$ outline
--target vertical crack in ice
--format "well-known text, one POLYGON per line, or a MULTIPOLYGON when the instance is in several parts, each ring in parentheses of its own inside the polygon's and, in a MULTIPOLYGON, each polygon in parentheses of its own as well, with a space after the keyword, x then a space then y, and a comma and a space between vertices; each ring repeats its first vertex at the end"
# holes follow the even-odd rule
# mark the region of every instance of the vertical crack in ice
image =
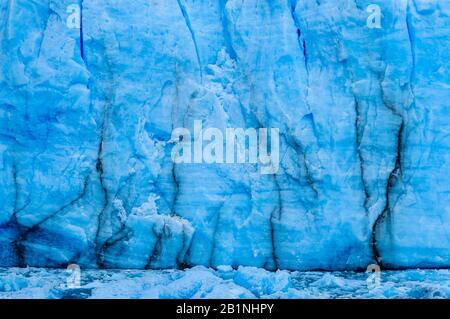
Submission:
POLYGON ((221 211, 225 204, 229 198, 228 198, 224 200, 217 209, 216 212, 216 220, 213 231, 212 242, 212 246, 209 261, 209 266, 212 267, 213 267, 214 254, 215 254, 216 246, 216 238, 219 227, 220 222, 221 218, 221 211))
POLYGON ((380 251, 378 247, 377 232, 383 221, 391 214, 393 207, 392 192, 399 178, 401 178, 402 172, 402 156, 401 156, 403 144, 403 137, 405 121, 402 112, 396 109, 396 106, 387 99, 382 84, 386 74, 386 68, 383 77, 379 79, 378 84, 379 82, 383 105, 391 111, 395 117, 400 118, 400 123, 396 138, 397 144, 395 162, 394 167, 389 175, 386 185, 385 198, 385 206, 382 212, 378 216, 375 221, 372 228, 372 249, 373 257, 378 265, 382 266, 382 259, 380 251))
MULTIPOLYGON (((305 103, 309 112, 311 109, 309 102, 309 91, 310 85, 308 59, 306 44, 304 37, 301 30, 301 24, 296 14, 297 4, 297 0, 290 0, 290 13, 295 27, 297 31, 297 39, 299 47, 303 55, 304 60, 304 64, 306 75, 305 103)), ((286 142, 292 147, 293 147, 296 152, 302 156, 305 172, 306 181, 309 186, 314 193, 316 200, 318 197, 318 191, 315 186, 314 181, 308 163, 306 153, 303 149, 302 145, 293 138, 291 143, 286 137, 286 142)))
MULTIPOLYGON (((148 259, 144 269, 149 270, 147 269, 151 269, 152 263, 160 256, 162 249, 162 238, 163 234, 158 234, 155 230, 154 226, 152 229, 153 234, 156 238, 156 240, 152 251, 148 259)), ((163 233, 164 232, 166 227, 166 223, 164 222, 162 229, 163 233)))
POLYGON ((237 55, 232 44, 232 42, 229 27, 229 21, 226 14, 226 5, 228 1, 229 0, 219 0, 221 20, 222 25, 222 29, 226 50, 228 54, 232 60, 237 61, 237 55))
POLYGON ((6 11, 5 16, 7 17, 5 20, 5 31, 6 37, 7 39, 11 39, 13 37, 12 32, 12 19, 14 0, 9 0, 8 3, 8 5, 6 7, 6 11))
MULTIPOLYGON (((126 224, 126 220, 120 220, 120 226, 118 230, 106 239, 102 245, 96 251, 96 256, 100 258, 102 264, 105 268, 104 259, 104 255, 107 253, 108 249, 112 247, 119 242, 125 239, 129 239, 129 230, 126 224)), ((116 192, 113 197, 112 201, 118 199, 119 194, 127 184, 128 186, 134 174, 130 174, 124 181, 122 185, 116 192)), ((98 227, 97 230, 98 232, 98 227)))
MULTIPOLYGON (((363 154, 361 150, 362 142, 365 128, 365 124, 362 120, 362 116, 361 107, 358 96, 355 93, 353 89, 350 89, 351 93, 353 97, 355 114, 355 119, 354 123, 355 129, 355 135, 356 145, 355 145, 357 157, 358 157, 360 174, 361 185, 363 189, 364 197, 363 207, 367 217, 370 223, 369 214, 369 202, 371 197, 369 187, 366 180, 365 160, 363 154)), ((351 81, 352 85, 355 82, 353 73, 348 64, 347 59, 342 62, 347 78, 351 81)), ((338 43, 340 44, 338 33, 335 31, 337 38, 338 43)))
POLYGON ((214 256, 216 248, 216 237, 218 230, 221 217, 220 214, 220 207, 217 211, 216 216, 216 220, 213 231, 212 242, 212 246, 209 261, 209 266, 212 267, 213 267, 214 256))
POLYGON ((187 248, 186 241, 186 228, 184 222, 182 225, 182 236, 181 234, 182 241, 182 245, 180 250, 179 250, 177 255, 176 258, 177 269, 185 269, 187 265, 186 264, 185 256, 184 253, 185 253, 187 248))
POLYGON ((25 267, 24 252, 24 248, 20 240, 21 235, 22 237, 23 230, 17 219, 18 207, 17 208, 19 193, 19 187, 17 179, 17 166, 15 158, 13 158, 12 171, 13 180, 14 188, 14 201, 13 212, 9 223, 13 228, 17 235, 16 239, 13 242, 13 248, 17 256, 18 267, 25 267))
MULTIPOLYGON (((281 134, 284 138, 286 143, 298 154, 302 157, 302 163, 304 166, 305 173, 304 174, 305 180, 309 187, 314 193, 314 198, 317 199, 319 195, 319 193, 315 185, 315 182, 311 172, 305 152, 302 145, 293 137, 289 137, 282 133, 281 134)), ((301 181, 297 178, 288 172, 285 173, 297 183, 301 183, 301 181)))
MULTIPOLYGON (((171 161, 172 163, 171 173, 174 186, 174 193, 171 206, 171 216, 177 216, 177 203, 180 192, 180 182, 178 179, 176 167, 177 168, 175 161, 171 161)), ((179 99, 179 91, 178 93, 179 81, 180 83, 178 76, 177 76, 174 84, 175 88, 175 93, 177 103, 173 103, 171 110, 171 132, 175 131, 176 125, 175 123, 177 118, 176 106, 179 102, 178 97, 179 99)), ((160 96, 162 97, 163 92, 160 96)), ((172 84, 172 82, 169 83, 172 84)), ((181 137, 178 138, 181 139, 181 137)), ((180 142, 182 141, 177 141, 180 142)))
POLYGON ((105 106, 102 125, 101 129, 100 138, 98 149, 96 165, 96 170, 98 174, 99 178, 100 185, 104 197, 104 201, 103 206, 98 216, 98 221, 97 230, 95 238, 95 247, 96 263, 100 268, 104 268, 103 251, 104 253, 106 242, 102 244, 99 243, 101 230, 104 222, 104 215, 109 203, 108 195, 108 191, 104 183, 104 171, 102 158, 103 154, 104 140, 104 136, 106 128, 106 119, 107 107, 105 106))
MULTIPOLYGON (((94 241, 95 249, 94 254, 95 252, 96 263, 99 268, 104 268, 104 254, 107 242, 106 240, 102 243, 100 242, 102 229, 105 223, 105 214, 109 204, 109 194, 108 189, 105 184, 105 176, 103 159, 105 138, 108 124, 108 116, 110 107, 113 103, 112 99, 113 91, 109 95, 105 95, 105 104, 103 108, 101 124, 99 131, 100 134, 97 149, 96 163, 95 168, 97 173, 101 190, 103 194, 103 206, 97 216, 97 228, 94 241)), ((112 75, 111 69, 108 74, 112 75)))
POLYGON ((386 203, 384 208, 381 214, 377 218, 373 225, 372 232, 372 249, 373 255, 378 265, 382 266, 382 258, 379 250, 377 244, 377 231, 381 224, 391 213, 393 208, 391 194, 392 190, 395 186, 397 181, 401 176, 402 172, 402 167, 401 163, 402 159, 401 155, 402 151, 402 139, 404 127, 404 123, 403 119, 402 119, 397 135, 397 151, 395 165, 389 176, 387 183, 385 198, 386 203))
POLYGON ((84 41, 83 22, 83 0, 80 0, 79 4, 80 10, 80 54, 82 59, 85 60, 84 53, 84 41))
MULTIPOLYGON (((279 264, 276 251, 277 251, 275 235, 274 223, 276 222, 275 219, 280 220, 280 217, 282 208, 279 206, 272 211, 270 218, 270 234, 272 250, 272 259, 274 266, 274 270, 280 269, 279 268, 279 264), (279 216, 275 216, 276 213, 279 216)), ((265 269, 269 268, 268 265, 268 261, 264 266, 265 269)), ((279 201, 279 205, 283 205, 281 203, 281 198, 279 201)))
POLYGON ((176 165, 173 161, 171 172, 172 176, 172 182, 173 180, 175 191, 174 189, 174 194, 171 206, 171 216, 175 216, 177 215, 176 210, 176 206, 180 190, 180 184, 177 178, 176 169, 176 165))
POLYGON ((305 172, 306 181, 311 190, 313 191, 315 199, 318 199, 319 195, 319 193, 315 185, 315 183, 311 173, 311 170, 307 162, 306 153, 303 149, 301 145, 300 145, 296 142, 294 142, 296 146, 296 153, 297 151, 301 154, 303 161, 305 172))
POLYGON ((304 58, 304 62, 305 70, 307 74, 307 85, 309 89, 309 76, 308 57, 306 44, 306 40, 305 40, 301 30, 301 24, 296 15, 297 0, 290 0, 290 13, 296 29, 297 33, 297 41, 304 58))
POLYGON ((357 98, 355 94, 354 93, 355 115, 355 123, 356 145, 356 150, 359 162, 360 170, 361 183, 363 188, 364 196, 364 201, 363 205, 367 216, 369 215, 369 209, 368 204, 370 199, 370 195, 368 186, 365 179, 365 167, 364 158, 362 154, 361 148, 363 135, 363 131, 364 127, 361 122, 361 117, 360 106, 357 98))
POLYGON ((185 21, 185 23, 191 35, 192 40, 194 45, 198 64, 200 73, 200 81, 202 84, 203 80, 203 74, 202 67, 199 50, 196 39, 194 31, 191 24, 190 19, 185 6, 182 2, 184 0, 177 0, 177 2, 183 17, 185 21))
POLYGON ((415 35, 411 19, 412 19, 411 5, 411 0, 408 0, 407 4, 406 19, 406 24, 408 35, 408 39, 409 39, 412 62, 412 68, 410 76, 410 82, 411 92, 414 97, 413 81, 414 83, 415 73, 416 60, 415 51, 415 35))
MULTIPOLYGON (((279 262, 277 254, 276 236, 275 231, 275 222, 281 222, 282 215, 283 205, 281 194, 281 188, 278 181, 276 176, 274 174, 274 180, 278 196, 278 202, 276 207, 272 211, 270 217, 270 235, 272 250, 272 257, 275 270, 279 269, 279 262)), ((267 268, 267 264, 263 267, 267 268)))
POLYGON ((182 270, 188 267, 187 258, 187 252, 189 251, 192 241, 188 241, 189 237, 189 236, 187 232, 185 224, 183 222, 182 227, 182 246, 179 252, 178 252, 176 260, 177 264, 177 268, 182 270))

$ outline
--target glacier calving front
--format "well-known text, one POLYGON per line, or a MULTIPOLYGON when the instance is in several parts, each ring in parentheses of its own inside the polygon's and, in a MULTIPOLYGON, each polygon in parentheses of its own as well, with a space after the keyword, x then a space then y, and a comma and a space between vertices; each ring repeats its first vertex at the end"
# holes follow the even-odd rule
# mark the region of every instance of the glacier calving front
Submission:
POLYGON ((141 0, 129 1, 59 0, 0 0, 0 266, 63 267, 72 262, 89 268, 182 268, 188 266, 246 265, 274 269, 363 269, 374 261, 386 267, 450 267, 450 129, 450 2, 434 0, 318 0, 141 0), (171 158, 171 131, 179 126, 191 129, 195 120, 202 120, 204 127, 278 128, 280 132, 280 166, 277 174, 260 175, 257 164, 212 165, 204 164, 174 164, 171 158), (369 28, 367 7, 375 3, 381 8, 381 28, 369 28), (81 28, 72 28, 66 23, 73 3, 81 7, 81 28))

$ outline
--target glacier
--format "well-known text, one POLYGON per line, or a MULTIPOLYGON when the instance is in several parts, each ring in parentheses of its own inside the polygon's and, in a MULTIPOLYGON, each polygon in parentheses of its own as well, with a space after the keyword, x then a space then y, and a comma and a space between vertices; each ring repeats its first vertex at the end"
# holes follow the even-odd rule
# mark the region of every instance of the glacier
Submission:
MULTIPOLYGON (((241 269, 245 266, 271 270, 308 271, 313 270, 352 271, 365 270, 372 263, 384 269, 450 268, 450 108, 450 3, 443 0, 245 0, 107 0, 0 0, 0 267, 64 268, 73 263, 84 269, 174 269, 198 268, 217 288, 206 289, 211 297, 225 285, 233 296, 250 297, 289 291, 283 288, 241 288, 254 285, 247 275, 236 276, 233 282, 224 282, 204 267, 241 269), (277 128, 280 133, 280 166, 277 174, 259 174, 259 164, 175 164, 171 159, 171 132, 180 126, 191 130, 199 119, 204 127, 277 128), (369 6, 375 4, 380 8, 380 26, 372 27, 369 6)), ((166 275, 154 274, 164 282, 169 282, 166 275)))

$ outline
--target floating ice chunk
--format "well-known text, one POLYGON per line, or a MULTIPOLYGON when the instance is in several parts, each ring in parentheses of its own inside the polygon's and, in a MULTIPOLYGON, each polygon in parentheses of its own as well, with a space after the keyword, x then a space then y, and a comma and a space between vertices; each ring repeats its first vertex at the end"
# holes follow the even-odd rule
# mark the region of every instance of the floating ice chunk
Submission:
POLYGON ((265 295, 270 295, 276 292, 285 292, 292 286, 290 274, 286 271, 282 271, 270 272, 266 270, 260 268, 250 267, 242 267, 242 266, 238 268, 234 277, 234 282, 237 284, 246 288, 252 292, 258 297, 265 295))

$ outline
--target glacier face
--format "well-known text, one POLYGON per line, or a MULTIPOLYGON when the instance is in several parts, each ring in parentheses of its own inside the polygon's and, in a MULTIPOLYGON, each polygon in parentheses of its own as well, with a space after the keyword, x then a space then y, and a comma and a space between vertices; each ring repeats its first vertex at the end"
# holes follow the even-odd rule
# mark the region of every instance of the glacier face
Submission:
POLYGON ((104 1, 82 0, 0 0, 0 200, 0 266, 64 267, 71 262, 86 268, 128 268, 149 269, 228 265, 297 270, 325 269, 329 270, 362 269, 375 262, 386 268, 450 267, 450 178, 447 170, 450 162, 448 123, 450 116, 450 3, 436 0, 339 0, 169 0, 104 1), (278 128, 280 132, 280 166, 277 174, 260 175, 257 164, 175 164, 171 159, 171 130, 180 127, 192 129, 195 120, 202 120, 203 127, 278 128), (370 26, 372 12, 365 10, 373 3, 381 9, 380 28, 370 26), (68 8, 75 3, 80 9, 81 24, 74 29, 69 22, 73 14, 68 8))

